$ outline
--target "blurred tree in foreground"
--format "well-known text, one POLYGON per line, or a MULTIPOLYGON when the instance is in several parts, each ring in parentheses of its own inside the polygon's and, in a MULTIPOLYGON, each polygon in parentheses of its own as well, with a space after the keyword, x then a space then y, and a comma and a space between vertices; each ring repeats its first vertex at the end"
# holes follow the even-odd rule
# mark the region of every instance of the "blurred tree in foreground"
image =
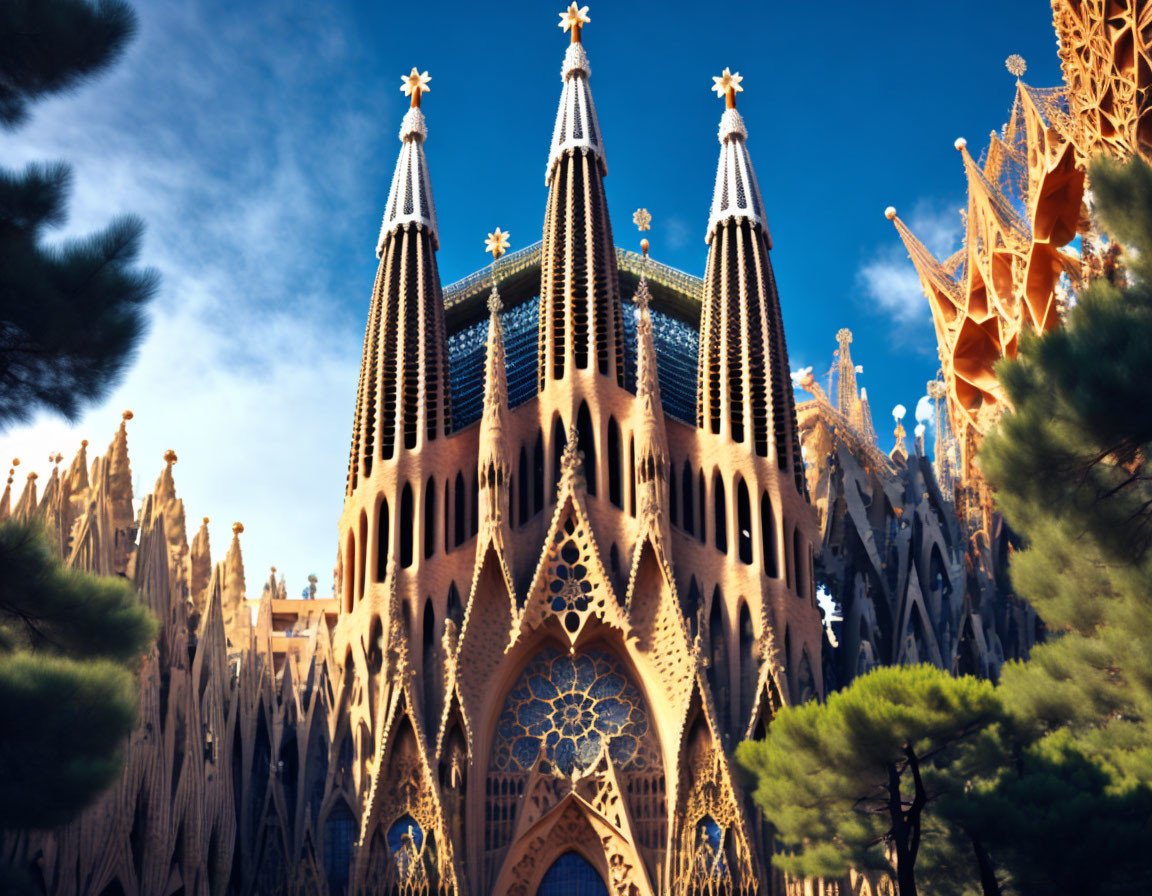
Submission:
POLYGON ((1123 246, 1124 275, 1093 281, 1070 310, 1062 328, 1022 339, 1016 359, 1002 361, 997 371, 1014 408, 984 441, 979 459, 1002 513, 1026 545, 1011 561, 1012 585, 1037 609, 1051 636, 1026 661, 1006 664, 997 687, 917 667, 876 670, 826 701, 781 709, 764 742, 741 745, 738 756, 759 777, 756 799, 785 847, 775 864, 801 876, 839 875, 847 869, 883 867, 893 857, 900 896, 916 893, 919 853, 925 891, 940 895, 1068 892, 1109 896, 1152 893, 1152 664, 1152 341, 1152 169, 1136 158, 1126 164, 1101 159, 1090 168, 1097 216, 1110 238, 1123 246))
MULTIPOLYGON (((73 419, 86 404, 104 396, 128 364, 145 328, 143 309, 156 290, 156 275, 135 266, 143 225, 132 216, 117 217, 104 231, 59 245, 44 245, 45 231, 64 224, 71 174, 66 164, 31 164, 21 173, 0 169, 0 430, 45 408, 73 419)), ((0 127, 14 130, 27 120, 29 104, 39 99, 74 88, 119 59, 137 24, 132 9, 120 0, 6 0, 0 4, 0 127)))
MULTIPOLYGON (((19 828, 49 827, 68 821, 115 779, 122 762, 122 747, 137 718, 137 670, 155 632, 155 623, 128 582, 81 573, 60 564, 58 550, 36 519, 0 523, 0 787, 0 826, 19 828)), ((143 308, 156 290, 156 275, 135 267, 142 229, 136 218, 118 218, 101 233, 56 245, 44 245, 45 230, 63 225, 71 173, 64 164, 32 165, 20 173, 0 169, 0 430, 45 408, 72 418, 86 405, 106 394, 128 362, 144 331, 143 308)), ((0 127, 13 130, 27 120, 30 103, 74 88, 118 59, 137 27, 133 10, 120 0, 8 0, 0 4, 0 127)), ((22 886, 9 872, 0 885, 9 890, 22 886)))

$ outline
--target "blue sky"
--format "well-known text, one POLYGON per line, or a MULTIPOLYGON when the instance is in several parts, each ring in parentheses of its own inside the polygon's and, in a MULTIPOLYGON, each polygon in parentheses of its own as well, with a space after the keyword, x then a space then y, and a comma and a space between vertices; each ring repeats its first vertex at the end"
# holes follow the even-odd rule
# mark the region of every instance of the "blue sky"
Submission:
MULTIPOLYGON (((70 456, 84 437, 102 451, 126 406, 136 413, 129 436, 139 492, 151 488, 170 446, 181 456, 175 474, 191 528, 204 515, 211 517, 214 552, 221 559, 233 520, 243 520, 249 597, 275 564, 298 594, 309 572, 330 583, 363 329, 376 264, 374 245, 398 146, 396 135, 405 104, 398 77, 415 65, 432 73, 427 150, 440 223, 440 271, 446 284, 483 265, 483 236, 497 225, 512 233, 513 249, 539 239, 546 195, 543 181, 566 38, 556 26, 560 3, 342 3, 137 1, 142 30, 113 73, 72 95, 39 105, 31 125, 0 137, 0 165, 61 158, 75 165, 76 187, 65 235, 90 232, 121 211, 138 213, 148 225, 144 256, 165 278, 137 364, 105 405, 89 410, 74 427, 48 417, 0 436, 0 457, 17 456, 44 475, 50 451, 70 456)), ((718 148, 715 137, 722 104, 708 88, 724 65, 745 75, 739 103, 768 213, 792 366, 827 370, 839 326, 850 326, 883 446, 889 446, 893 404, 914 407, 936 369, 936 348, 925 301, 884 207, 891 204, 940 255, 958 247, 965 183, 953 140, 964 135, 975 155, 1007 117, 1014 89, 1003 60, 1013 52, 1026 57, 1028 83, 1047 87, 1060 81, 1050 7, 1044 0, 834 3, 593 4, 584 36, 608 159, 607 193, 618 245, 636 246, 631 211, 643 205, 653 214, 652 256, 699 275, 707 258, 704 237, 718 148)))

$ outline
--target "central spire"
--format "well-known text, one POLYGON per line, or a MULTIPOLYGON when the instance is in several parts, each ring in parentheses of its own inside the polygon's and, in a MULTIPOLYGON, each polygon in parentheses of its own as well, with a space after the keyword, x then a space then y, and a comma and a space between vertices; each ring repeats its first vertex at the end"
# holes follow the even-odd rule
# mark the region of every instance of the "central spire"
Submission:
POLYGON ((437 219, 423 146, 428 130, 420 107, 422 95, 429 92, 429 72, 415 69, 401 79, 401 91, 411 99, 399 131, 401 146, 375 254, 380 259, 366 331, 350 462, 347 492, 350 496, 360 480, 371 476, 374 460, 389 460, 449 433, 450 417, 447 347, 442 294, 435 252, 438 247, 437 219))
POLYGON ((724 97, 726 107, 720 122, 718 137, 722 147, 718 167, 707 237, 709 244, 717 224, 733 218, 745 218, 761 226, 770 249, 771 244, 758 183, 746 147, 747 132, 742 117, 736 109, 736 93, 743 92, 742 76, 726 67, 720 76, 714 76, 712 89, 720 96, 724 97))
POLYGON ((549 192, 543 239, 541 276, 539 384, 542 392, 549 381, 562 379, 573 370, 592 369, 624 385, 623 336, 615 253, 602 179, 607 173, 602 137, 589 85, 590 64, 581 41, 583 26, 589 23, 588 8, 573 4, 560 15, 560 28, 572 34, 561 73, 563 85, 549 156, 546 177, 549 192))
POLYGON ((697 417, 699 428, 748 446, 759 457, 775 457, 780 469, 795 472, 798 491, 803 487, 790 375, 778 295, 769 255, 771 244, 759 189, 746 146, 747 131, 735 105, 735 94, 742 91, 740 75, 727 69, 714 80, 713 91, 726 99, 718 136, 721 148, 707 237, 709 248, 702 307, 698 372, 697 417))

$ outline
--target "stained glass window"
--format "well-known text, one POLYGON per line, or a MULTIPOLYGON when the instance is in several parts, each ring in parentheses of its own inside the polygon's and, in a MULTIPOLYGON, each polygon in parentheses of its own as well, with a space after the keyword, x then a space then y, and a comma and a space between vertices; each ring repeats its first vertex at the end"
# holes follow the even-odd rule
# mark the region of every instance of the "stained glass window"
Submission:
POLYGON ((500 771, 528 771, 540 752, 565 775, 592 766, 605 742, 612 762, 620 769, 644 770, 658 762, 649 734, 649 722, 641 694, 631 682, 619 661, 604 649, 592 649, 572 656, 548 646, 532 659, 507 697, 498 723, 491 767, 500 771))
POLYGON ((406 880, 412 872, 417 861, 423 842, 423 831, 411 815, 405 814, 392 823, 387 832, 387 842, 389 850, 392 854, 401 880, 406 880))
MULTIPOLYGON (((326 822, 324 832, 324 866, 330 894, 342 894, 346 892, 354 843, 356 838, 356 821, 351 811, 345 802, 341 801, 333 808, 326 822)), ((350 739, 346 738, 345 743, 350 743, 350 739)))
POLYGON ((576 852, 569 852, 560 856, 547 871, 537 891, 537 896, 608 896, 608 891, 601 876, 589 862, 576 852))
POLYGON ((696 850, 694 860, 697 876, 701 878, 725 878, 729 875, 724 853, 724 831, 711 816, 705 816, 697 823, 696 834, 696 850))

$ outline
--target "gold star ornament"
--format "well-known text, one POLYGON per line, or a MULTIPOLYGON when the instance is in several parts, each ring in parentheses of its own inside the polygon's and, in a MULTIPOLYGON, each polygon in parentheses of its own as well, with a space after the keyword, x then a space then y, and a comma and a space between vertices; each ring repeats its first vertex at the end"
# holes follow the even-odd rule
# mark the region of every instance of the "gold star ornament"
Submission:
POLYGON ((485 248, 493 257, 494 261, 502 256, 510 245, 508 232, 502 232, 498 226, 494 232, 489 233, 485 242, 485 248))
POLYGON ((559 13, 560 19, 559 26, 565 33, 572 29, 572 41, 575 43, 579 42, 581 29, 583 25, 590 23, 590 19, 587 14, 589 6, 579 7, 576 2, 572 2, 566 11, 559 13))
POLYGON ((651 216, 646 208, 638 208, 633 216, 633 222, 641 232, 650 230, 651 216))
POLYGON ((727 66, 720 76, 713 76, 714 84, 712 88, 716 93, 718 97, 726 97, 728 108, 735 108, 735 93, 744 91, 741 85, 742 77, 739 73, 732 73, 727 66))
POLYGON ((413 107, 419 107, 421 94, 430 92, 429 83, 431 79, 427 71, 421 72, 414 66, 409 74, 401 77, 402 84, 400 90, 407 96, 411 97, 411 103, 413 107))

